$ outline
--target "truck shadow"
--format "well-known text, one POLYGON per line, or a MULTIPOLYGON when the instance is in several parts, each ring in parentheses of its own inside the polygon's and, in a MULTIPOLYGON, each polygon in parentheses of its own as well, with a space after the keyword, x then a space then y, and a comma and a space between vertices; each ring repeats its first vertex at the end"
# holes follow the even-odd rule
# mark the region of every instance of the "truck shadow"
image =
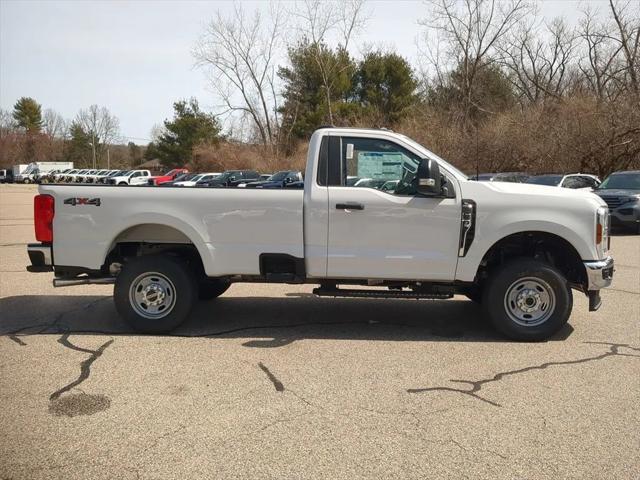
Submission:
MULTIPOLYGON (((167 336, 220 338, 244 340, 243 346, 254 348, 275 348, 287 345, 299 340, 315 339, 389 341, 424 341, 497 342, 508 341, 494 330, 482 317, 481 308, 472 302, 458 298, 444 301, 421 300, 353 299, 337 299, 317 298, 310 294, 298 293, 282 297, 223 297, 196 305, 189 320, 167 336)), ((0 335, 7 336, 19 344, 26 344, 26 336, 69 333, 73 334, 138 335, 117 314, 111 296, 24 296, 0 298, 0 335)), ((573 332, 572 326, 568 325, 550 340, 564 340, 573 332)))

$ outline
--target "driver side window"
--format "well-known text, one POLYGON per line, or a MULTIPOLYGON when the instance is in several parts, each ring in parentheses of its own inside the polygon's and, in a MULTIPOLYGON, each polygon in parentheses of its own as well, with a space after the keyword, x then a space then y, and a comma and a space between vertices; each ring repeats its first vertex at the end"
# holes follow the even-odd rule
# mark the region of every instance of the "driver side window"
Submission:
POLYGON ((417 155, 396 144, 386 140, 367 138, 341 137, 341 186, 376 189, 389 194, 400 195, 416 195, 416 176, 420 159, 417 155))

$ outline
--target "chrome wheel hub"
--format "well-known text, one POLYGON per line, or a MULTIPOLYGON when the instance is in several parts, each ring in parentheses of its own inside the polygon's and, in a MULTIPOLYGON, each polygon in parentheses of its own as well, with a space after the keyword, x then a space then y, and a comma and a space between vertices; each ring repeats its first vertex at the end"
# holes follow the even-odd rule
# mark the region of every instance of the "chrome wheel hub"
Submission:
POLYGON ((176 294, 174 284, 165 276, 156 272, 150 272, 139 275, 131 284, 129 295, 130 303, 134 310, 141 316, 150 319, 157 319, 162 318, 169 314, 175 306, 176 300, 176 294))
POLYGON ((150 305, 154 306, 161 305, 164 301, 166 294, 162 286, 158 284, 152 284, 143 288, 142 293, 142 297, 145 302, 150 305))
POLYGON ((513 282, 507 290, 504 299, 504 303, 505 309, 511 320, 520 325, 527 326, 536 326, 541 324, 548 320, 555 310, 555 293, 549 284, 540 278, 532 277, 526 277, 513 282))

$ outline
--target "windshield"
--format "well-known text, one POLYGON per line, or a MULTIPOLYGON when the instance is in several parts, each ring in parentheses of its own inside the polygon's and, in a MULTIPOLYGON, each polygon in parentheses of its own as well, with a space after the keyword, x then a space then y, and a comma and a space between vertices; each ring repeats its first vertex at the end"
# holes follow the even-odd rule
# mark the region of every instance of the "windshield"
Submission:
POLYGON ((554 186, 558 186, 563 177, 562 175, 544 175, 542 176, 532 177, 528 179, 525 183, 541 185, 554 186))
POLYGON ((404 135, 400 135, 403 139, 406 142, 412 147, 423 154, 426 157, 435 160, 447 170, 448 170, 455 175, 463 179, 468 180, 468 176, 458 169, 434 153, 429 150, 425 147, 411 139, 411 138, 404 135))
POLYGON ((619 189, 640 190, 640 172, 631 172, 629 173, 609 175, 598 188, 599 190, 608 189, 619 189))

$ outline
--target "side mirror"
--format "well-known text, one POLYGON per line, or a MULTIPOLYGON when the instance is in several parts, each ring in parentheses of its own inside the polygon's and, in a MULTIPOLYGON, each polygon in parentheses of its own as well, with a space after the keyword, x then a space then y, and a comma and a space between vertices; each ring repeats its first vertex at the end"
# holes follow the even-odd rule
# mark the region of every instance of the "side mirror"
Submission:
POLYGON ((422 194, 428 196, 434 196, 442 194, 441 176, 438 163, 436 161, 429 159, 422 159, 418 167, 417 174, 417 191, 422 194))
POLYGON ((294 180, 290 177, 286 177, 285 179, 285 183, 292 183, 293 181, 294 180))

